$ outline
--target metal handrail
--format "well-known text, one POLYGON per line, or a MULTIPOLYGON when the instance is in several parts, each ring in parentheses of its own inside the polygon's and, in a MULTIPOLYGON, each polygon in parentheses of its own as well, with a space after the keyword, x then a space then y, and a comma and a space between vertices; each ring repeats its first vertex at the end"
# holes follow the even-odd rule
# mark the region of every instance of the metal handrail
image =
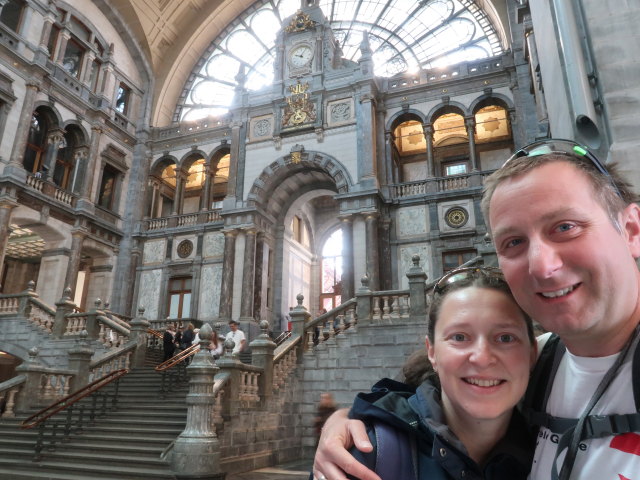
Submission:
POLYGON ((167 370, 179 364, 186 359, 196 354, 200 349, 200 345, 193 345, 155 367, 155 371, 162 372, 167 370))
POLYGON ((163 338, 163 334, 160 331, 150 328, 147 329, 147 334, 153 335, 154 336, 158 338, 163 338))
POLYGON ((49 406, 42 409, 24 420, 21 425, 21 429, 30 429, 41 424, 49 418, 95 392, 99 390, 103 387, 117 380, 128 372, 128 369, 121 369, 112 372, 101 378, 92 382, 81 389, 66 396, 49 406))
POLYGON ((288 330, 290 331, 285 331, 280 334, 275 340, 275 342, 277 346, 284 342, 287 339, 292 335, 292 331, 288 330))

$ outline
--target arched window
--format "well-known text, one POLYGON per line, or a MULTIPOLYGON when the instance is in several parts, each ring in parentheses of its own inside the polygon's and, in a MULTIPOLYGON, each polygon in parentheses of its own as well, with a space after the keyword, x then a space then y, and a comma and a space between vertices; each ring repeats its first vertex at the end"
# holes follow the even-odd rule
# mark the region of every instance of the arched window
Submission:
POLYGON ((212 202, 211 209, 222 209, 222 203, 227 193, 230 162, 230 154, 228 153, 220 158, 215 165, 215 173, 213 178, 212 191, 212 202))
POLYGON ((337 229, 327 240, 324 245, 322 251, 320 308, 328 311, 341 304, 341 299, 342 255, 342 249, 343 241, 341 229, 337 229))
POLYGON ((489 105, 478 110, 475 115, 476 129, 476 143, 485 143, 503 140, 511 138, 511 130, 507 112, 503 107, 496 105, 489 105))
POLYGON ((23 162, 23 166, 26 171, 34 174, 42 170, 44 164, 47 141, 47 134, 50 127, 50 123, 46 116, 36 110, 32 115, 31 123, 25 152, 23 162))
MULTIPOLYGON (((364 0, 319 0, 318 5, 329 21, 345 58, 354 61, 358 60, 363 33, 368 31, 376 75, 387 77, 403 72, 434 68, 499 55, 503 51, 496 29, 484 11, 473 0, 433 0, 429 1, 397 0, 380 1, 364 0)), ((300 5, 299 0, 259 0, 235 19, 209 47, 189 77, 176 112, 176 121, 193 120, 210 115, 220 115, 227 111, 234 96, 237 75, 241 66, 245 69, 247 89, 256 90, 271 84, 273 79, 276 34, 286 18, 294 14, 300 5)))
POLYGON ((402 123, 394 130, 395 142, 396 148, 400 156, 404 157, 426 152, 426 143, 422 125, 419 121, 411 120, 402 123))
POLYGON ((206 179, 205 164, 205 160, 202 158, 196 160, 189 166, 185 188, 182 213, 194 213, 200 210, 201 198, 204 188, 206 179))
POLYGON ((434 122, 434 137, 435 157, 440 162, 441 176, 448 176, 468 173, 470 171, 469 154, 469 143, 464 118, 461 114, 455 113, 445 113, 437 118, 434 122))

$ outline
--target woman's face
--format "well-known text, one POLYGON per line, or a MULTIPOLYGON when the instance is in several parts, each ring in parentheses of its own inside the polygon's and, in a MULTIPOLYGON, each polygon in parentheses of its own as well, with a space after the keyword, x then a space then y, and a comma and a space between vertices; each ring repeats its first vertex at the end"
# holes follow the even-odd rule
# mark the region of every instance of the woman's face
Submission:
POLYGON ((523 315, 513 300, 504 293, 494 289, 473 287, 450 292, 443 301, 435 328, 433 344, 427 339, 428 356, 439 376, 442 389, 442 400, 448 422, 452 422, 452 414, 458 422, 476 422, 480 420, 509 419, 513 408, 522 397, 526 389, 531 368, 536 358, 536 348, 531 344, 523 315))

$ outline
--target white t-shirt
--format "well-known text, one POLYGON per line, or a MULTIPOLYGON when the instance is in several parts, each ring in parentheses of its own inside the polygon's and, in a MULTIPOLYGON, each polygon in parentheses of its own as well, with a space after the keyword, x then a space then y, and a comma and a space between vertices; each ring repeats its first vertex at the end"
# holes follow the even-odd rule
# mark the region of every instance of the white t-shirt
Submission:
MULTIPOLYGON (((596 439, 589 439, 581 442, 569 480, 640 480, 640 432, 596 439)), ((567 351, 561 360, 547 405, 547 412, 553 416, 569 418, 578 418, 590 401, 595 390, 607 371, 615 361, 619 354, 598 358, 577 357, 567 351)), ((636 412, 632 386, 632 351, 627 356, 618 374, 590 414, 624 414, 636 412)), ((545 428, 540 428, 534 459, 529 480, 551 480, 552 464, 556 454, 558 437, 545 428)), ((558 458, 557 471, 559 472, 566 453, 566 449, 558 458)))
POLYGON ((232 352, 233 353, 239 353, 241 350, 243 346, 242 345, 242 341, 245 340, 245 336, 243 332, 239 329, 234 332, 230 331, 225 337, 225 339, 229 338, 233 340, 235 344, 234 348, 232 352))

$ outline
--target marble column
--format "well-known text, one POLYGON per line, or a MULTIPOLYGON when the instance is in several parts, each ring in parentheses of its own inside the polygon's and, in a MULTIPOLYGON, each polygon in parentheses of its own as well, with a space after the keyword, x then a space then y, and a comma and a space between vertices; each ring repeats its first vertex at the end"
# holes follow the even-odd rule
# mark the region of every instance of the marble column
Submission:
POLYGON ((375 134, 375 99, 373 95, 367 92, 360 95, 359 101, 356 106, 358 125, 357 133, 358 155, 358 178, 360 183, 368 186, 376 188, 378 184, 377 179, 377 158, 375 134))
POLYGON ((241 304, 240 321, 254 321, 253 313, 254 291, 255 267, 256 239, 257 233, 255 229, 251 228, 245 231, 245 253, 242 284, 242 295, 241 304))
POLYGON ((219 321, 226 323, 230 320, 232 315, 233 297, 234 266, 235 258, 235 245, 238 232, 235 230, 223 231, 225 238, 223 268, 220 297, 219 316, 219 321))
POLYGON ((12 210, 18 205, 17 199, 13 196, 3 195, 0 199, 0 272, 2 271, 8 242, 10 234, 10 223, 12 210))
POLYGON ((78 207, 86 206, 91 209, 93 208, 93 203, 91 199, 91 191, 93 184, 95 171, 97 167, 97 163, 99 154, 99 148, 101 139, 103 132, 103 126, 96 123, 92 127, 90 143, 88 156, 86 164, 87 168, 83 171, 83 175, 81 179, 80 198, 78 202, 78 207))
POLYGON ((50 130, 47 139, 47 147, 45 153, 44 167, 46 167, 46 171, 44 176, 46 180, 51 181, 55 169, 57 156, 61 145, 64 140, 64 130, 60 129, 50 130))
POLYGON ((40 82, 34 81, 29 81, 26 85, 26 91, 18 124, 15 135, 15 139, 11 154, 9 167, 14 167, 15 170, 19 170, 24 177, 24 169, 22 163, 26 147, 30 129, 36 97, 40 89, 40 82))
POLYGON ((71 183, 68 186, 67 190, 78 195, 81 191, 84 174, 91 168, 88 164, 89 160, 89 149, 85 147, 81 147, 76 149, 73 155, 74 160, 74 164, 71 183))
POLYGON ((211 199, 212 185, 213 179, 212 170, 215 171, 207 161, 204 166, 205 180, 204 189, 202 194, 201 203, 201 211, 207 211, 211 209, 211 199))
POLYGON ((465 117, 465 124, 469 140, 469 154, 471 163, 472 171, 478 171, 477 156, 475 142, 475 125, 476 127, 475 117, 465 117))
POLYGON ((183 209, 183 205, 184 191, 186 187, 185 183, 185 174, 182 169, 176 167, 175 171, 176 175, 176 184, 173 204, 173 208, 172 215, 178 215, 182 214, 183 209))
POLYGON ((378 214, 374 212, 370 213, 367 213, 365 217, 366 239, 366 261, 367 273, 369 277, 369 286, 370 290, 375 291, 379 290, 379 262, 378 239, 378 214))
POLYGON ((226 197, 234 202, 233 207, 235 207, 235 199, 238 192, 237 184, 240 173, 239 170, 240 143, 241 123, 235 121, 230 124, 231 129, 230 156, 229 174, 227 188, 227 193, 226 197))
POLYGON ((434 152, 433 147, 433 143, 434 129, 432 124, 423 124, 423 130, 425 138, 426 143, 427 157, 427 177, 434 177, 435 175, 434 152))
POLYGON ((72 231, 72 242, 68 266, 63 287, 63 290, 68 287, 71 289, 71 297, 72 299, 75 293, 79 269, 81 260, 82 248, 86 233, 83 228, 75 227, 72 231))
POLYGON ((343 239, 342 248, 342 295, 342 302, 352 298, 355 296, 354 283, 354 269, 353 246, 353 220, 351 216, 340 217, 341 222, 342 234, 343 239))

